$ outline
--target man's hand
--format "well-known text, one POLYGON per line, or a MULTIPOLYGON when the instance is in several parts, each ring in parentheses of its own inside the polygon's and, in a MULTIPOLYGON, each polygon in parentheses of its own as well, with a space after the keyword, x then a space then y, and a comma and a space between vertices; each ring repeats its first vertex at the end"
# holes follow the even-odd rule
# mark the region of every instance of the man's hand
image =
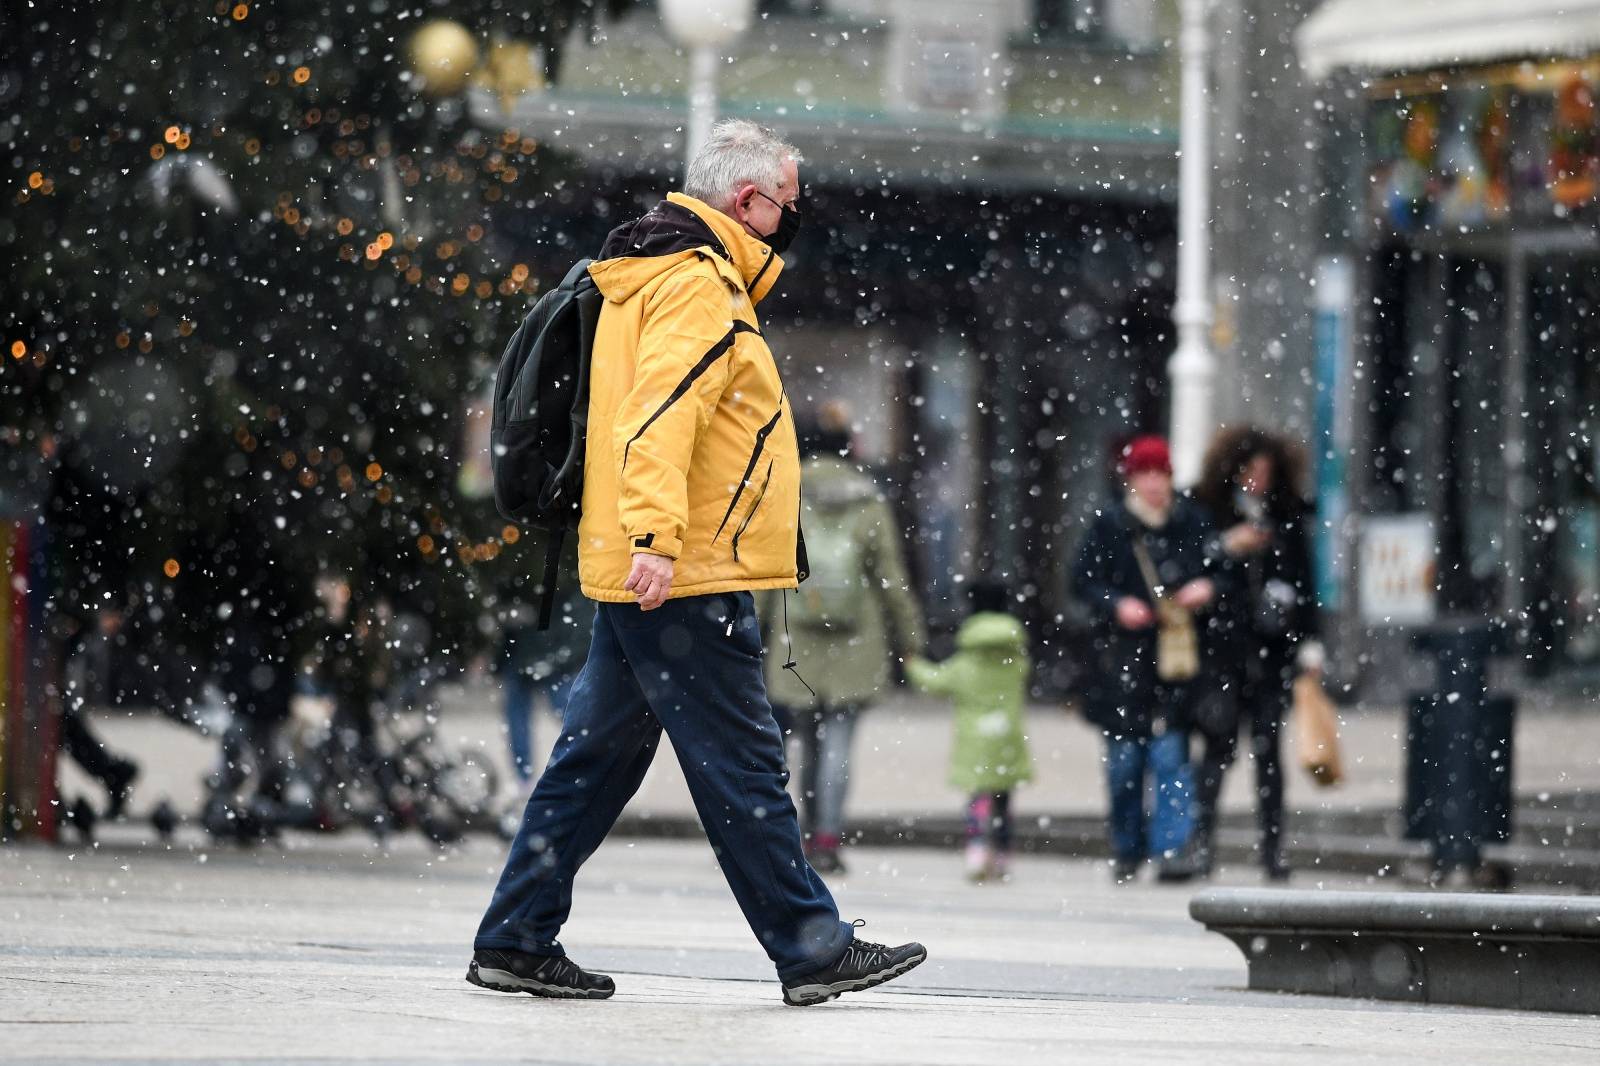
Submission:
POLYGON ((658 607, 667 600, 673 580, 674 560, 664 556, 642 552, 632 555, 632 567, 624 588, 636 595, 640 608, 646 612, 658 607))
POLYGON ((1178 605, 1188 610, 1194 611, 1203 608, 1211 602, 1215 594, 1215 587, 1213 582, 1205 577, 1189 581, 1180 588, 1173 598, 1178 605))
POLYGON ((1125 596, 1116 602, 1116 616, 1118 624, 1124 629, 1135 630, 1147 628, 1155 622, 1155 615, 1150 606, 1137 597, 1125 596))

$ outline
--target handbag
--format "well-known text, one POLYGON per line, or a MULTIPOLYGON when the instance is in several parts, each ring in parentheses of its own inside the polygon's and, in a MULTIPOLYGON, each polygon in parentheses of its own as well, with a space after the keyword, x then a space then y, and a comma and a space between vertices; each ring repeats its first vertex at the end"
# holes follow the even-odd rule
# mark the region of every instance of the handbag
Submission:
POLYGON ((1186 682, 1197 676, 1200 668, 1199 637, 1192 612, 1160 594, 1160 582, 1153 563, 1142 540, 1136 537, 1133 545, 1138 564, 1155 604, 1157 616, 1156 672, 1160 680, 1170 682, 1186 682))
POLYGON ((1337 784, 1343 776, 1338 734, 1338 720, 1334 707, 1317 677, 1310 673, 1303 673, 1295 679, 1293 687, 1292 723, 1297 761, 1319 786, 1327 787, 1337 784))
POLYGON ((1239 688, 1236 680, 1214 677, 1196 685, 1198 691, 1192 702, 1191 717, 1195 728, 1205 738, 1223 741, 1238 735, 1240 723, 1239 688))

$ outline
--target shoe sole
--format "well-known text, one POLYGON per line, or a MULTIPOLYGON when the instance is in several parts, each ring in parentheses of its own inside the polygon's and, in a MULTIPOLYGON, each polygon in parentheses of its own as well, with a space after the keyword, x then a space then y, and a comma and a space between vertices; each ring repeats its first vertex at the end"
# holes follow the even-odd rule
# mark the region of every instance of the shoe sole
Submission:
POLYGON ((864 991, 899 977, 922 963, 927 956, 925 951, 888 969, 858 979, 830 984, 818 984, 795 987, 785 986, 783 992, 784 1001, 787 1005, 799 1007, 815 1005, 831 1001, 846 992, 864 991))
POLYGON ((465 979, 473 985, 495 991, 514 994, 523 993, 542 998, 600 1000, 610 998, 615 990, 584 990, 550 984, 518 976, 507 971, 479 967, 476 962, 471 962, 465 979))

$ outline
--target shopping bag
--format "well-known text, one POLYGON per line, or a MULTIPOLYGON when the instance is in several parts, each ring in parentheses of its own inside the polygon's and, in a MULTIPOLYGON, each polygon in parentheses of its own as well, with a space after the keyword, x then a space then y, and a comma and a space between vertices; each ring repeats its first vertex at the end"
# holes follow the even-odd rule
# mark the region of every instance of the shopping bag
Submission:
POLYGON ((1294 682, 1292 718, 1297 761, 1319 786, 1327 787, 1337 784, 1343 776, 1339 745, 1337 713, 1315 673, 1303 673, 1294 682))

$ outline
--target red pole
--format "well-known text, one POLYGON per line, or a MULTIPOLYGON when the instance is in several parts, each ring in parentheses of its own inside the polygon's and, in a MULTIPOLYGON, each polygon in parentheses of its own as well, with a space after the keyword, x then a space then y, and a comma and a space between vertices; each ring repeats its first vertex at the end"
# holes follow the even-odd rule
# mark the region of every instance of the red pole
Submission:
MULTIPOLYGON (((9 837, 13 831, 8 819, 12 808, 10 777, 14 760, 13 750, 15 743, 16 728, 12 721, 13 707, 10 678, 13 665, 10 659, 10 628, 11 598, 0 593, 0 841, 9 837)), ((9 582, 11 572, 10 553, 12 527, 10 523, 0 521, 0 574, 9 582)))
POLYGON ((31 836, 37 811, 29 778, 36 765, 30 754, 32 750, 29 714, 26 706, 28 665, 27 648, 27 603, 25 593, 18 585, 25 584, 27 549, 27 534, 21 523, 11 523, 5 571, 9 629, 6 635, 8 665, 9 759, 8 798, 19 824, 18 829, 21 837, 31 836))
POLYGON ((45 627, 45 560, 26 522, 7 522, 0 543, 4 556, 0 571, 7 585, 0 593, 5 601, 4 629, 0 634, 5 647, 4 669, 0 674, 5 700, 3 779, 0 783, 6 806, 16 820, 15 831, 22 836, 37 835, 52 842, 56 839, 58 824, 56 804, 55 762, 59 736, 51 678, 51 652, 45 627))
POLYGON ((35 758, 38 833, 45 841, 56 842, 59 829, 56 764, 59 747, 58 673, 54 647, 50 638, 47 606, 47 582, 46 537, 33 535, 25 524, 21 529, 20 569, 25 577, 23 582, 13 582, 13 586, 24 599, 22 642, 26 650, 26 681, 24 694, 37 743, 35 758))

